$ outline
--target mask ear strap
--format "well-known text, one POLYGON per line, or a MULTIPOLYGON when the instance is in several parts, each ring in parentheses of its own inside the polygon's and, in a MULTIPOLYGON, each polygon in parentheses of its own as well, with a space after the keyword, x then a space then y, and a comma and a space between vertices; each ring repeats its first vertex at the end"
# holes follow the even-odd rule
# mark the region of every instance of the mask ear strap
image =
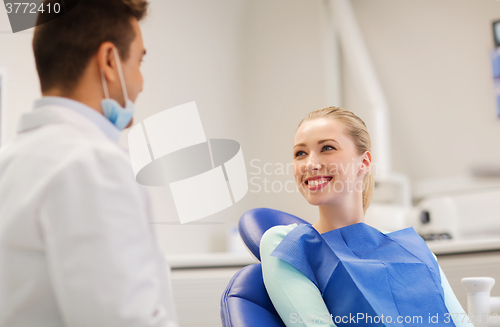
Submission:
POLYGON ((115 58, 117 62, 118 71, 124 97, 124 98, 125 103, 128 99, 128 96, 124 78, 120 60, 116 47, 113 47, 115 58))
POLYGON ((109 99, 109 94, 107 84, 104 73, 102 69, 100 69, 102 83, 104 91, 104 92, 106 99, 109 99))

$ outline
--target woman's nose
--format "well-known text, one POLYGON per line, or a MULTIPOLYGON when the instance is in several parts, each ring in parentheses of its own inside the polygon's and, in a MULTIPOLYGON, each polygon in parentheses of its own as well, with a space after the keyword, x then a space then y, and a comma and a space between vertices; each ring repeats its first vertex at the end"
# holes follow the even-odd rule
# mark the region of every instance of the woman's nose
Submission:
POLYGON ((316 170, 320 170, 322 166, 322 165, 315 157, 311 156, 310 158, 309 156, 306 166, 306 170, 309 171, 316 170))

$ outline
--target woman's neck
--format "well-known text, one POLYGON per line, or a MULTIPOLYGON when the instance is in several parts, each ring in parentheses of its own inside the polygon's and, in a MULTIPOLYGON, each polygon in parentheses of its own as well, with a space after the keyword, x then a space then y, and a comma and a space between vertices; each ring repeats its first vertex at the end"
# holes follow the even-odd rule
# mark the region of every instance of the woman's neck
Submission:
POLYGON ((339 228, 358 223, 364 222, 364 212, 361 200, 352 198, 354 199, 338 201, 340 204, 327 204, 319 206, 319 210, 320 218, 316 223, 312 225, 320 234, 339 228))

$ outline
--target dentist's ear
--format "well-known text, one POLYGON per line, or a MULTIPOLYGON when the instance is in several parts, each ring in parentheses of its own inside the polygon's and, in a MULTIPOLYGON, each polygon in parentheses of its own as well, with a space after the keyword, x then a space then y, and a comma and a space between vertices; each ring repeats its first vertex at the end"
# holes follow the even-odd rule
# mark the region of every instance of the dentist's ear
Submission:
POLYGON ((100 46, 97 52, 96 57, 98 67, 104 74, 107 80, 111 83, 118 81, 119 77, 117 72, 118 72, 116 60, 113 52, 114 44, 110 42, 103 42, 100 46))
POLYGON ((365 151, 362 156, 362 160, 360 164, 360 168, 358 172, 358 176, 364 175, 369 172, 370 168, 371 168, 372 160, 371 154, 369 151, 365 151))

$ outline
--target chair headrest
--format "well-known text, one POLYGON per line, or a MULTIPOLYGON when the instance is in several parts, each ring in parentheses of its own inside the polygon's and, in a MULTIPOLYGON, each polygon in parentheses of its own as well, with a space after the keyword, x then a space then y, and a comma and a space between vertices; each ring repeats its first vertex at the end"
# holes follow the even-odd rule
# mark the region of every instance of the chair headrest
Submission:
POLYGON ((260 251, 259 249, 262 236, 269 228, 279 225, 287 225, 295 223, 300 224, 309 224, 308 222, 288 213, 273 209, 267 208, 257 208, 246 211, 241 217, 238 224, 239 232, 245 244, 252 254, 260 261, 260 251))

